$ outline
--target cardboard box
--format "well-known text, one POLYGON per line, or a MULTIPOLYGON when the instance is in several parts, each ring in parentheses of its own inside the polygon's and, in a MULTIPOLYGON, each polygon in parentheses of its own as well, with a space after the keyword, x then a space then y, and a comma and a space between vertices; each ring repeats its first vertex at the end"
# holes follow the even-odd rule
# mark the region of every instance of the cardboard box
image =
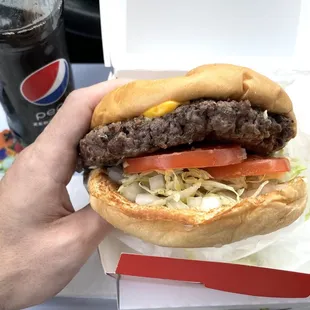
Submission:
MULTIPOLYGON (((181 75, 193 67, 206 63, 225 62, 248 66, 274 79, 284 86, 292 84, 300 74, 306 77, 310 72, 310 0, 263 0, 259 1, 239 0, 167 0, 162 2, 149 0, 100 0, 103 44, 105 64, 113 67, 114 73, 109 78, 151 79, 181 75)), ((105 239, 99 247, 103 267, 107 273, 117 278, 119 306, 120 309, 244 309, 285 309, 310 308, 310 275, 302 269, 297 272, 219 262, 177 258, 140 254, 112 235, 105 239)), ((308 127, 309 122, 304 118, 301 123, 308 127)), ((303 114, 304 106, 299 106, 297 110, 303 114)))

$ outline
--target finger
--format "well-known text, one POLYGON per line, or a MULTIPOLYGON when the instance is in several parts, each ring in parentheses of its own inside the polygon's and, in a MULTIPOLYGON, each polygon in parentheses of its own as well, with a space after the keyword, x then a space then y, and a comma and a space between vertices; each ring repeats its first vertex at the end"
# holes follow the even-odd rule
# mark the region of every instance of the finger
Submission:
POLYGON ((75 168, 75 161, 77 153, 77 146, 80 139, 86 134, 89 129, 93 111, 103 97, 108 93, 114 89, 129 82, 129 80, 117 80, 117 79, 97 84, 87 88, 80 89, 71 93, 65 102, 50 123, 32 146, 34 157, 35 155, 37 165, 41 164, 42 168, 41 172, 53 178, 58 182, 67 184, 75 168))
POLYGON ((90 124, 93 112, 95 108, 103 97, 108 93, 116 88, 129 82, 129 80, 121 80, 115 79, 86 88, 80 89, 71 93, 63 105, 39 138, 39 143, 48 143, 54 146, 55 150, 62 150, 65 148, 75 148, 80 140, 89 129, 90 124))
POLYGON ((97 213, 88 205, 88 206, 62 219, 65 223, 65 225, 69 232, 77 237, 80 242, 82 246, 81 251, 84 252, 92 253, 99 244, 109 232, 113 227, 109 224, 97 213))

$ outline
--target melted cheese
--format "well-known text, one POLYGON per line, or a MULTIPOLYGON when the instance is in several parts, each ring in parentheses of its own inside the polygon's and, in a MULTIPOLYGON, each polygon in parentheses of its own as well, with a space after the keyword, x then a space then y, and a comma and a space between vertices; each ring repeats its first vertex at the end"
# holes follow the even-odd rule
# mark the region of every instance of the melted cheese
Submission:
POLYGON ((166 101, 160 104, 149 109, 143 113, 143 116, 150 118, 160 117, 175 110, 181 104, 180 102, 169 100, 171 101, 166 101))

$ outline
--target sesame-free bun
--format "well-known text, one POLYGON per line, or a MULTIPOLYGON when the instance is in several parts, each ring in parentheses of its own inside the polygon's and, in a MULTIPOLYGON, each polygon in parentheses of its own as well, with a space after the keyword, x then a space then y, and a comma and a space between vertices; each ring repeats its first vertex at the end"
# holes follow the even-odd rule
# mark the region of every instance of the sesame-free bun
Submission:
POLYGON ((91 124, 92 129, 98 126, 133 118, 141 115, 148 109, 168 100, 173 100, 184 103, 194 99, 205 98, 217 100, 225 100, 229 99, 239 101, 248 99, 251 103, 253 107, 258 107, 273 113, 286 115, 293 119, 296 127, 296 122, 292 107, 292 103, 288 95, 279 85, 268 78, 248 68, 229 64, 211 64, 198 67, 190 71, 184 76, 154 80, 136 80, 120 87, 111 92, 104 97, 94 111, 91 124))
POLYGON ((209 211, 199 211, 191 209, 174 209, 163 206, 141 206, 129 201, 117 192, 117 188, 101 169, 95 169, 90 174, 88 181, 88 189, 90 196, 91 207, 107 221, 116 228, 143 240, 160 246, 190 248, 221 246, 257 235, 267 234, 287 226, 299 218, 305 209, 307 198, 306 182, 299 177, 287 183, 266 188, 267 192, 255 198, 251 197, 243 199, 237 204, 231 207, 222 207, 213 209, 209 211))

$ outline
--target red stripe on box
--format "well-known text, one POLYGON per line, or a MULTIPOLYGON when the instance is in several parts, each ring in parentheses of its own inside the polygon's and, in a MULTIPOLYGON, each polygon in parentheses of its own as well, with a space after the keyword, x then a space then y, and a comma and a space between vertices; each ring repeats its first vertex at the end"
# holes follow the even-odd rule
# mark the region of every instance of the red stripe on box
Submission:
POLYGON ((174 280, 188 282, 198 282, 204 284, 207 288, 228 292, 255 296, 264 297, 287 298, 305 298, 310 296, 310 275, 306 274, 263 268, 233 264, 201 261, 178 259, 161 257, 147 256, 132 254, 122 254, 116 272, 117 274, 142 277, 174 280))

